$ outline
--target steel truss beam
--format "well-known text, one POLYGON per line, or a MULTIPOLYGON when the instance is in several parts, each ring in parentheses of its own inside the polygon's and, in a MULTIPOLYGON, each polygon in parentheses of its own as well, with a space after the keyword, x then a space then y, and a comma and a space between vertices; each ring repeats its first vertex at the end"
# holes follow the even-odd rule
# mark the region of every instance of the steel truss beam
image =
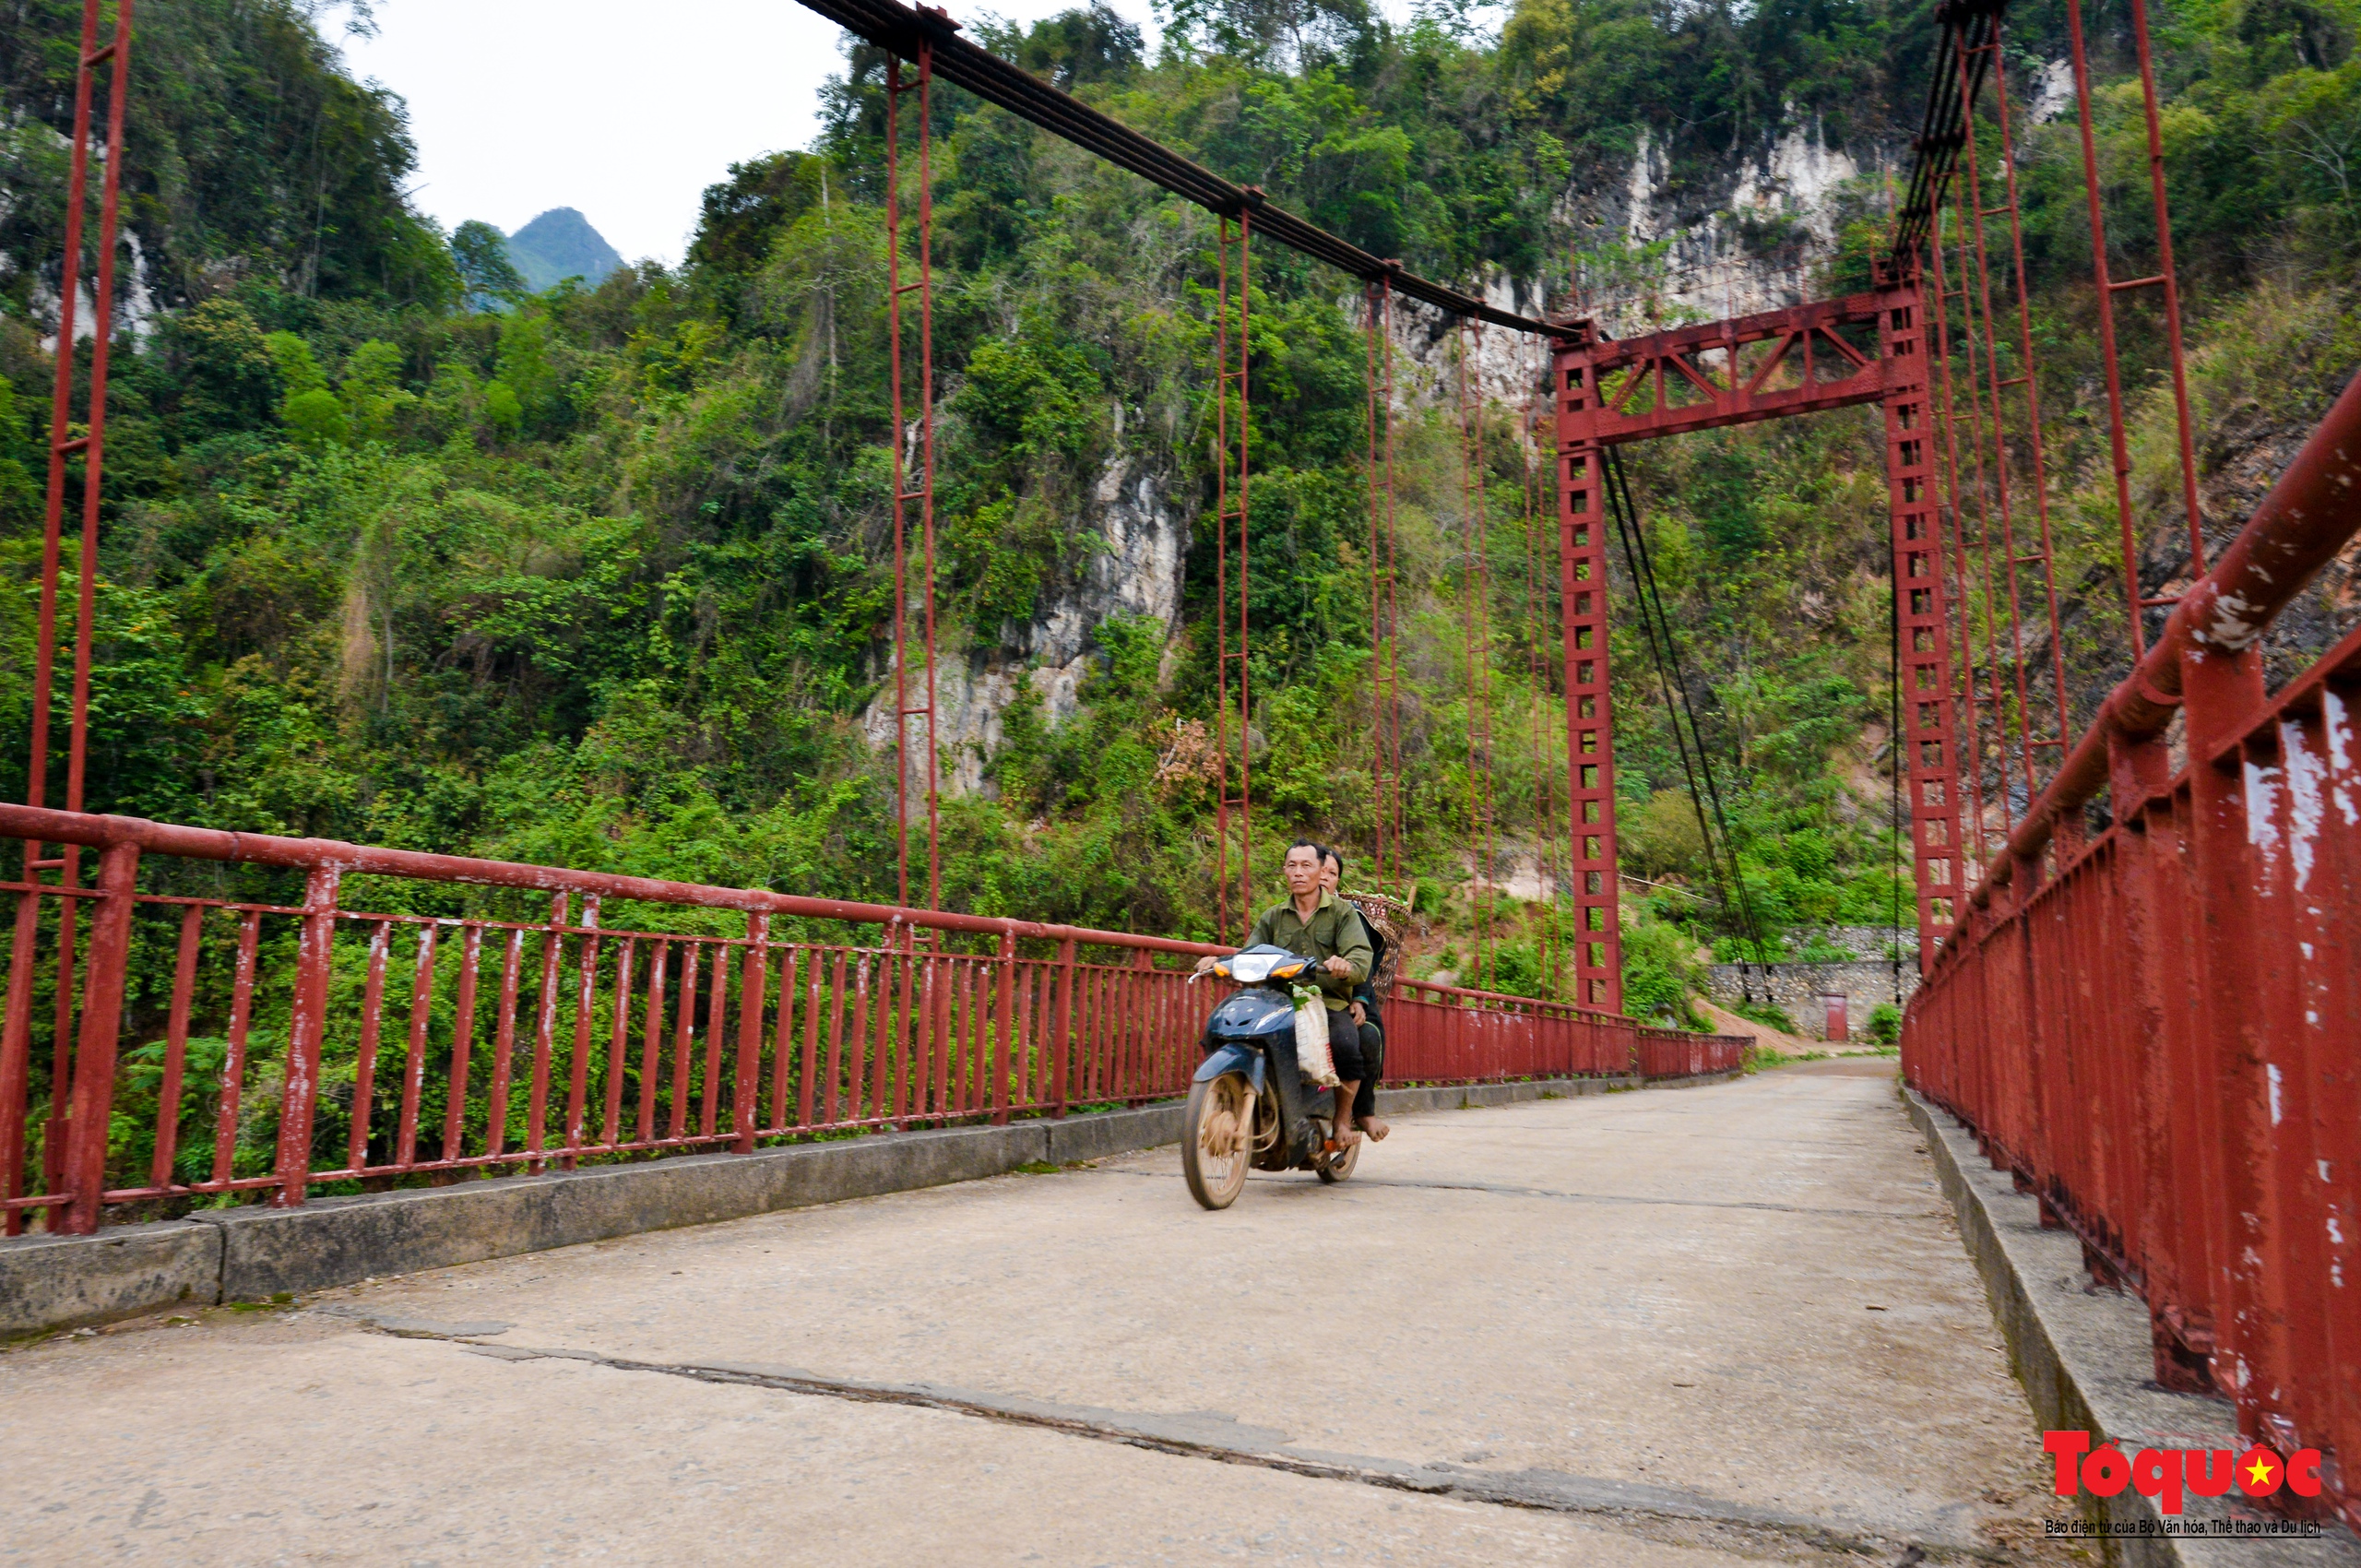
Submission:
MULTIPOLYGON (((1581 362, 1587 374, 1585 437, 1603 445, 1837 409, 1881 399, 1887 393, 1886 369, 1838 333, 1844 327, 1875 328, 1881 306, 1879 294, 1866 293, 1623 339, 1608 339, 1590 334, 1581 362), (1767 340, 1774 347, 1747 365, 1738 350, 1767 340)), ((1560 356, 1559 393, 1569 396, 1562 373, 1571 362, 1560 356)))

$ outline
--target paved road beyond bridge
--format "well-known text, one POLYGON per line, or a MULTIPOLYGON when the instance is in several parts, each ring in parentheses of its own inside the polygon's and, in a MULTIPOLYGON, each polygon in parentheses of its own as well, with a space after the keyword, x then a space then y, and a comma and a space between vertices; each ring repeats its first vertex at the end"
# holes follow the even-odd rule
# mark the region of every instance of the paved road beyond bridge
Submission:
POLYGON ((1020 1175, 368 1283, 273 1312, 215 1311, 24 1348, 0 1360, 0 1559, 11 1562, 1196 1563, 1209 1562, 1694 1563, 1714 1561, 2069 1561, 2039 1538, 2048 1498, 2035 1426, 1885 1060, 1824 1062, 1696 1090, 1624 1094, 1408 1117, 1345 1188, 1260 1175, 1232 1211, 1207 1215, 1189 1202, 1170 1148, 1056 1173, 1020 1175))

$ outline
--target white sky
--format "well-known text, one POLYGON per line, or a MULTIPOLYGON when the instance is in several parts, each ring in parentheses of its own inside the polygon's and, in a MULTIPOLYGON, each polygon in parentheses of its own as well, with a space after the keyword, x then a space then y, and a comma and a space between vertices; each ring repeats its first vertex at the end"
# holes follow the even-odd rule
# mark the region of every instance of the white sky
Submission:
MULTIPOLYGON (((658 6, 634 0, 374 0, 377 36, 343 39, 350 70, 405 97, 421 158, 412 199, 447 229, 475 218, 511 232, 549 208, 575 207, 628 259, 680 260, 694 226, 703 187, 724 177, 729 164, 777 149, 806 148, 816 131, 817 93, 825 77, 843 70, 836 27, 789 0, 682 0, 658 6)), ((953 17, 971 22, 985 8, 1025 22, 1065 10, 1076 0, 994 0, 986 7, 950 0, 953 17)), ((1154 35, 1147 0, 1113 0, 1113 8, 1154 35)), ((322 28, 334 35, 342 18, 323 15, 322 28)))

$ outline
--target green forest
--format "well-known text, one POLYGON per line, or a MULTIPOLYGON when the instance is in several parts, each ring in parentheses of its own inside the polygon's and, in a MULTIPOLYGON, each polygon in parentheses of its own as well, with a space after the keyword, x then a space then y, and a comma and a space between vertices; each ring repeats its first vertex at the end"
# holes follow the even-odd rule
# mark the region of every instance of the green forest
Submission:
MULTIPOLYGON (((151 0, 139 13, 124 208, 150 313, 117 347, 103 470, 89 807, 178 822, 890 902, 894 781, 862 719, 890 678, 891 561, 881 55, 850 46, 809 149, 753 148, 708 191, 685 261, 528 292, 489 231, 445 235, 401 196, 415 159, 399 99, 353 81, 297 0, 151 0)), ((1191 530, 1179 624, 1112 613, 1090 629, 1091 671, 1066 716, 1020 694, 972 790, 943 799, 944 899, 958 909, 1178 935, 1214 936, 1212 790, 1189 745, 1213 717, 1212 219, 953 89, 934 92, 940 567, 944 661, 984 659, 1088 577, 1097 487, 1112 469, 1157 475, 1191 530)), ((1522 0, 1501 8, 1436 0, 1394 24, 1356 0, 1172 0, 1157 47, 1103 7, 975 34, 1030 70, 1374 252, 1463 287, 1506 275, 1568 310, 1584 279, 1645 278, 1657 254, 1626 244, 1611 211, 1643 136, 1669 153, 1658 194, 1705 215, 1731 169, 1799 125, 1859 156, 1824 287, 1859 287, 1881 239, 1935 37, 1930 0, 1522 0)), ((1809 951, 1825 925, 1885 926, 1898 904, 1884 745, 1890 659, 1880 436, 1871 410, 1686 438, 1633 454, 1632 478, 1718 762, 1751 905, 1780 951, 1809 951)), ((2190 0, 2159 6, 2174 204, 2210 469, 2306 427, 2355 359, 2361 91, 2355 0, 2190 0)), ((1371 843, 1364 346, 1352 281, 1266 245, 1252 293, 1256 863, 1301 833, 1362 851, 1371 843)), ((1551 909, 1499 893, 1471 903, 1466 513, 1448 337, 1430 336, 1400 422, 1407 816, 1419 908, 1436 925, 1421 965, 1527 994, 1556 994, 1551 909)), ((0 777, 25 767, 51 363, 77 6, 18 0, 0 15, 0 777)), ((2113 679, 2121 593, 2104 477, 2079 150, 2071 113, 2017 127, 2078 726, 2113 679)), ((1715 891, 1644 652, 1630 628, 1616 635, 1626 868, 1638 875, 1626 959, 1631 1012, 1680 1020, 1709 950, 1737 956, 1735 914, 1715 891)), ((1485 410, 1495 836, 1529 865, 1550 752, 1554 548, 1534 508, 1522 407, 1485 410)), ((2120 5, 2092 6, 2103 145, 2124 269, 2146 257, 2144 131, 2120 5)), ((2141 496, 2170 540, 2169 413, 2134 319, 2141 496)), ((2063 55, 2061 8, 2035 0, 2011 18, 2008 61, 2021 84, 2063 55)), ((151 866, 155 885, 293 897, 273 873, 151 866)), ((1765 254, 1794 237, 1776 222, 1747 230, 1765 254)))

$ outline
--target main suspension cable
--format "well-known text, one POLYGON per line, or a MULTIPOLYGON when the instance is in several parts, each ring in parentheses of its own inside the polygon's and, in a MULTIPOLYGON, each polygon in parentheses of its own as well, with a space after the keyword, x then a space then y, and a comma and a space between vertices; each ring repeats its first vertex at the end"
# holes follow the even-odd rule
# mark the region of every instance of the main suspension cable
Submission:
POLYGON ((1452 314, 1554 339, 1562 328, 1504 310, 1404 269, 1398 261, 1379 257, 1270 201, 1259 187, 1238 185, 959 36, 959 24, 937 6, 908 6, 897 0, 800 0, 802 5, 882 49, 912 59, 922 42, 930 45, 937 77, 1223 218, 1251 214, 1258 235, 1369 281, 1387 278, 1394 291, 1452 314))

